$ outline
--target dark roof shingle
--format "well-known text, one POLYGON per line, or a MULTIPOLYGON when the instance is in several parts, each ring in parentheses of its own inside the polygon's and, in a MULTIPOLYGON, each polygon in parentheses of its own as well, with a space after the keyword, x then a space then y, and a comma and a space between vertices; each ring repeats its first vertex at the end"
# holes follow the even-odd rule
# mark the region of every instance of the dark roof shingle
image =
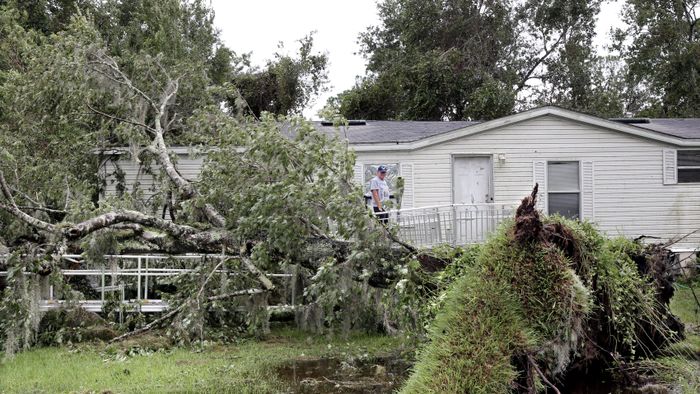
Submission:
POLYGON ((321 122, 314 122, 316 129, 327 135, 339 135, 348 139, 351 144, 396 143, 406 143, 420 140, 440 134, 474 125, 481 122, 468 121, 374 121, 368 120, 365 125, 353 125, 346 127, 335 128, 334 126, 326 126, 321 124, 321 122))
POLYGON ((649 119, 649 123, 637 123, 631 125, 663 134, 683 139, 700 139, 700 118, 654 118, 649 119))

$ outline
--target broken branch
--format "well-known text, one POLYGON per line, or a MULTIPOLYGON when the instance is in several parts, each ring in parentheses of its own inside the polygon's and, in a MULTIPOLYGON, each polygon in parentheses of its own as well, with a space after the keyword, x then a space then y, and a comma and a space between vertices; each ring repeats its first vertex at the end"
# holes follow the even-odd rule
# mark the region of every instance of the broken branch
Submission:
POLYGON ((87 102, 87 107, 93 112, 97 114, 112 120, 125 123, 130 124, 134 126, 140 127, 152 133, 156 133, 154 129, 144 123, 138 122, 123 118, 112 115, 99 110, 93 107, 87 102))
POLYGON ((274 289, 274 285, 267 276, 254 265, 251 260, 245 257, 242 257, 241 260, 244 266, 252 273, 253 273, 262 284, 265 290, 270 290, 274 289))

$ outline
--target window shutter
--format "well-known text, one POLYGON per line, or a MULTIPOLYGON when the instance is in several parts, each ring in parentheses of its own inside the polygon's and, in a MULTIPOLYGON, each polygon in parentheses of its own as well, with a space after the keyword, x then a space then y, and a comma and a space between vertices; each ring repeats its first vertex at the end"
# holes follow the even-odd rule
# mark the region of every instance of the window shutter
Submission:
POLYGON ((594 206, 595 208, 594 199, 594 163, 591 161, 583 161, 581 164, 581 213, 582 219, 589 220, 594 220, 594 206))
POLYGON ((413 163, 400 163, 400 174, 404 180, 404 190, 401 204, 401 208, 414 208, 414 180, 413 163))
POLYGON ((663 184, 668 185, 677 184, 677 151, 673 149, 663 149, 663 184))
POLYGON ((355 164, 354 167, 354 180, 356 183, 364 188, 364 172, 363 165, 361 164, 355 164))
POLYGON ((547 191, 546 180, 547 176, 546 171, 547 165, 546 161, 533 161, 533 188, 535 183, 539 185, 538 190, 537 203, 536 205, 537 209, 544 213, 547 213, 547 191))

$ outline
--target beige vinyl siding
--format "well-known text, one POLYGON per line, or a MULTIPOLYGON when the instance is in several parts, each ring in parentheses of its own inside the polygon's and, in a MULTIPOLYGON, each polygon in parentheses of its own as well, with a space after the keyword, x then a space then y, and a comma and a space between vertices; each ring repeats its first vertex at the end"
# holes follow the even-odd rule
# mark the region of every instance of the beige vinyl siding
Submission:
MULTIPOLYGON (((595 169, 593 183, 594 221, 609 234, 636 237, 641 235, 654 236, 666 239, 687 234, 700 227, 700 184, 663 185, 663 150, 676 147, 663 143, 548 115, 408 152, 358 152, 358 162, 392 162, 411 161, 415 177, 414 200, 417 207, 452 203, 451 157, 456 154, 506 154, 505 164, 493 157, 494 187, 494 202, 515 204, 531 190, 533 183, 533 161, 574 160, 593 162, 595 169)), ((679 246, 692 247, 700 245, 700 237, 695 235, 683 241, 679 246)))
MULTIPOLYGON (((139 184, 139 189, 143 194, 143 199, 146 203, 160 188, 160 182, 158 177, 162 177, 159 166, 155 164, 150 164, 150 170, 144 165, 129 158, 128 155, 120 155, 113 158, 105 163, 102 173, 105 180, 105 188, 102 195, 116 195, 117 180, 114 174, 117 164, 124 175, 124 181, 127 192, 134 192, 134 185, 139 184), (152 174, 156 174, 155 178, 152 174)), ((184 178, 192 181, 196 181, 202 170, 204 159, 201 157, 195 157, 188 154, 177 154, 177 169, 184 178)), ((161 215, 160 210, 156 214, 161 215)))

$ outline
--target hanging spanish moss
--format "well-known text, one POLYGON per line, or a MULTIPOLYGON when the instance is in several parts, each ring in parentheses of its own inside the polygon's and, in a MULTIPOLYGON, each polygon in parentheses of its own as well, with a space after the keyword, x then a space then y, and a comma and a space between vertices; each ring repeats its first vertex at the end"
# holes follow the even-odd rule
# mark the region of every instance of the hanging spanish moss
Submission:
POLYGON ((39 304, 42 296, 42 285, 43 277, 26 269, 31 260, 22 258, 13 254, 8 260, 9 271, 6 280, 6 287, 0 299, 0 342, 6 355, 11 356, 21 350, 26 350, 36 343, 38 330, 42 315, 39 308, 39 304))

